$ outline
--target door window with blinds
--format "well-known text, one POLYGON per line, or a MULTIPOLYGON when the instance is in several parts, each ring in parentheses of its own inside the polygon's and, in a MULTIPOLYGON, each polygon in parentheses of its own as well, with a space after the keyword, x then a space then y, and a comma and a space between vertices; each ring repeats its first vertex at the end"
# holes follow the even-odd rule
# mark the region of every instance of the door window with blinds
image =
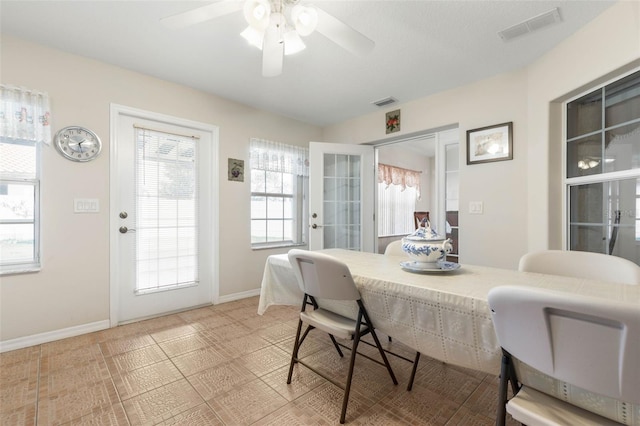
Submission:
POLYGON ((198 138, 183 136, 136 127, 136 183, 135 207, 136 213, 136 293, 151 292, 192 285, 198 283, 198 203, 198 138))

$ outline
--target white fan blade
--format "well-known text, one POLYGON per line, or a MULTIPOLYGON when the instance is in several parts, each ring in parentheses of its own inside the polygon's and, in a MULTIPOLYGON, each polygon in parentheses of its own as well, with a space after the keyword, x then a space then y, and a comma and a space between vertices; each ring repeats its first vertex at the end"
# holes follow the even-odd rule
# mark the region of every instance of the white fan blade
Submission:
POLYGON ((232 13, 237 11, 242 10, 243 6, 241 0, 224 0, 178 14, 160 19, 161 22, 168 27, 173 29, 180 28, 203 22, 212 19, 232 13))
POLYGON ((353 54, 360 56, 364 56, 372 51, 375 46, 375 42, 328 13, 316 6, 318 14, 318 22, 317 31, 332 41, 353 54))
POLYGON ((284 44, 280 38, 277 31, 270 31, 268 28, 264 35, 263 50, 262 76, 267 77, 272 77, 280 75, 282 73, 284 52, 284 44))

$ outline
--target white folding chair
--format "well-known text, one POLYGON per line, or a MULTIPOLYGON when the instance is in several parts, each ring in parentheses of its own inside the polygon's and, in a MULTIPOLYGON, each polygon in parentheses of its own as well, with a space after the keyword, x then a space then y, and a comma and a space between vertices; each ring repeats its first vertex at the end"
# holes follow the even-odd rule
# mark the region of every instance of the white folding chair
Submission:
POLYGON ((640 266, 626 259, 620 257, 598 253, 579 251, 557 250, 544 250, 525 254, 519 261, 519 271, 544 273, 548 274, 586 278, 636 285, 640 283, 640 266))
POLYGON ((589 392, 633 404, 640 404, 640 307, 634 304, 625 303, 530 287, 503 286, 492 289, 487 296, 497 337, 503 352, 499 391, 499 403, 496 424, 504 426, 506 411, 516 420, 529 426, 542 425, 620 425, 616 422, 589 411, 587 406, 579 407, 568 402, 540 392, 529 385, 519 384, 514 361, 518 361, 549 376, 589 392), (507 402, 507 388, 510 383, 514 396, 507 402))
POLYGON ((298 363, 303 365, 336 385, 344 390, 344 395, 340 418, 340 422, 344 424, 358 345, 362 336, 370 333, 380 354, 383 362, 372 360, 386 367, 394 384, 398 383, 365 308, 347 265, 340 261, 326 254, 302 250, 294 249, 288 252, 289 259, 304 295, 291 361, 288 377, 287 384, 291 383, 294 364, 298 363), (322 372, 306 363, 298 357, 300 347, 309 332, 316 328, 328 333, 338 353, 342 358, 343 354, 335 337, 352 340, 351 355, 348 374, 345 385, 338 383, 322 372), (330 308, 320 308, 316 299, 351 301, 357 302, 358 309, 357 320, 348 318, 331 311, 330 308), (301 336, 302 324, 308 324, 305 331, 301 336), (314 309, 307 309, 310 305, 314 309))

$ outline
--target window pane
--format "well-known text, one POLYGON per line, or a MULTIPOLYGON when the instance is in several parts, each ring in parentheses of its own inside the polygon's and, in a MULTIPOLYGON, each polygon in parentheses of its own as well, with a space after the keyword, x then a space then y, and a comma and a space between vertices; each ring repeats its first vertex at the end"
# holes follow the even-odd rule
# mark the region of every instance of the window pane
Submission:
POLYGON ((266 190, 266 178, 265 171, 261 170, 251 170, 251 192, 255 192, 264 193, 266 190))
POLYGON ((284 230, 283 227, 283 220, 267 220, 267 242, 274 241, 283 241, 284 230))
POLYGON ((266 172, 266 193, 282 193, 283 178, 282 177, 283 174, 279 172, 266 172))
POLYGON ((266 218, 267 210, 266 201, 266 197, 256 196, 252 196, 251 201, 251 219, 262 219, 266 218))
POLYGON ((329 176, 331 177, 336 176, 336 155, 332 154, 324 154, 324 176, 329 176))
POLYGON ((602 91, 599 89, 595 91, 567 104, 567 139, 571 139, 578 136, 587 134, 602 129, 602 91))
POLYGON ((32 144, 20 144, 0 142, 0 178, 7 179, 36 179, 36 147, 32 144))
POLYGON ((282 193, 285 194, 292 195, 294 192, 294 179, 295 179, 294 175, 287 173, 282 175, 283 182, 282 193))
POLYGON ((640 263, 640 256, 636 251, 638 228, 638 212, 637 207, 640 194, 640 179, 624 179, 618 180, 574 186, 570 187, 570 250, 592 251, 624 257, 636 263, 640 263))
POLYGON ((34 240, 34 224, 0 224, 0 257, 3 263, 11 263, 34 262, 35 247, 34 240))
POLYGON ((138 142, 136 154, 136 238, 136 252, 138 256, 136 292, 188 284, 198 281, 198 219, 197 140, 161 132, 138 128, 137 132, 138 142))
POLYGON ((31 184, 0 183, 0 220, 11 220, 13 219, 34 221, 35 187, 31 184))
POLYGON ((287 219, 292 219, 295 217, 293 216, 294 210, 294 200, 291 198, 284 198, 283 201, 283 217, 287 219))
POLYGON ((274 219, 278 218, 279 219, 283 218, 283 199, 278 197, 269 197, 267 203, 267 217, 270 219, 274 219))
MULTIPOLYGON (((616 128, 605 133, 605 162, 604 166, 605 172, 610 172, 622 170, 628 170, 636 168, 640 168, 640 121, 636 123, 616 128)), ((638 109, 640 113, 640 106, 638 109)))
POLYGON ((257 243, 264 243, 267 241, 266 236, 266 220, 251 220, 251 240, 252 244, 257 243))
POLYGON ((602 173, 602 149, 601 134, 595 135, 568 142, 567 147, 567 177, 572 177, 592 175, 602 173))
POLYGON ((640 118, 640 72, 636 72, 605 87, 605 113, 606 127, 609 127, 628 122, 640 118))

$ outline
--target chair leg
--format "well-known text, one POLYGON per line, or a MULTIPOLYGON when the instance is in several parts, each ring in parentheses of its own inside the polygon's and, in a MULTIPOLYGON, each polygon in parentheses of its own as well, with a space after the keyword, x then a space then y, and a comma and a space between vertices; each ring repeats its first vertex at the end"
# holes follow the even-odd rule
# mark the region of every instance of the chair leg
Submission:
POLYGON ((407 387, 407 391, 411 391, 414 381, 420 357, 420 352, 416 352, 416 356, 413 363, 412 371, 409 382, 407 387))
POLYGON ((294 364, 297 362, 298 354, 300 343, 299 341, 302 327, 302 320, 299 320, 294 344, 289 371, 288 375, 287 384, 291 383, 292 376, 294 364))
POLYGON ((506 421, 506 412, 507 394, 507 390, 509 378, 509 367, 510 361, 509 357, 504 353, 502 357, 500 376, 498 395, 498 403, 496 419, 496 426, 504 426, 506 421))
POLYGON ((349 369, 346 384, 345 383, 343 402, 341 412, 340 421, 340 425, 345 423, 346 412, 349 399, 350 390, 357 351, 357 349, 360 339, 360 333, 361 315, 359 315, 357 320, 356 331, 354 337, 350 360, 349 369))
MULTIPOLYGON (((364 318, 378 350, 383 361, 393 381, 394 385, 398 384, 397 380, 388 360, 379 340, 372 324, 361 300, 357 301, 361 313, 364 318)), ((359 328, 356 332, 359 333, 359 328)), ((359 327, 360 322, 358 322, 359 327)))
POLYGON ((335 338, 333 335, 329 334, 330 337, 332 341, 334 346, 336 349, 338 353, 341 358, 343 357, 343 353, 340 348, 339 345, 335 339, 335 338))

